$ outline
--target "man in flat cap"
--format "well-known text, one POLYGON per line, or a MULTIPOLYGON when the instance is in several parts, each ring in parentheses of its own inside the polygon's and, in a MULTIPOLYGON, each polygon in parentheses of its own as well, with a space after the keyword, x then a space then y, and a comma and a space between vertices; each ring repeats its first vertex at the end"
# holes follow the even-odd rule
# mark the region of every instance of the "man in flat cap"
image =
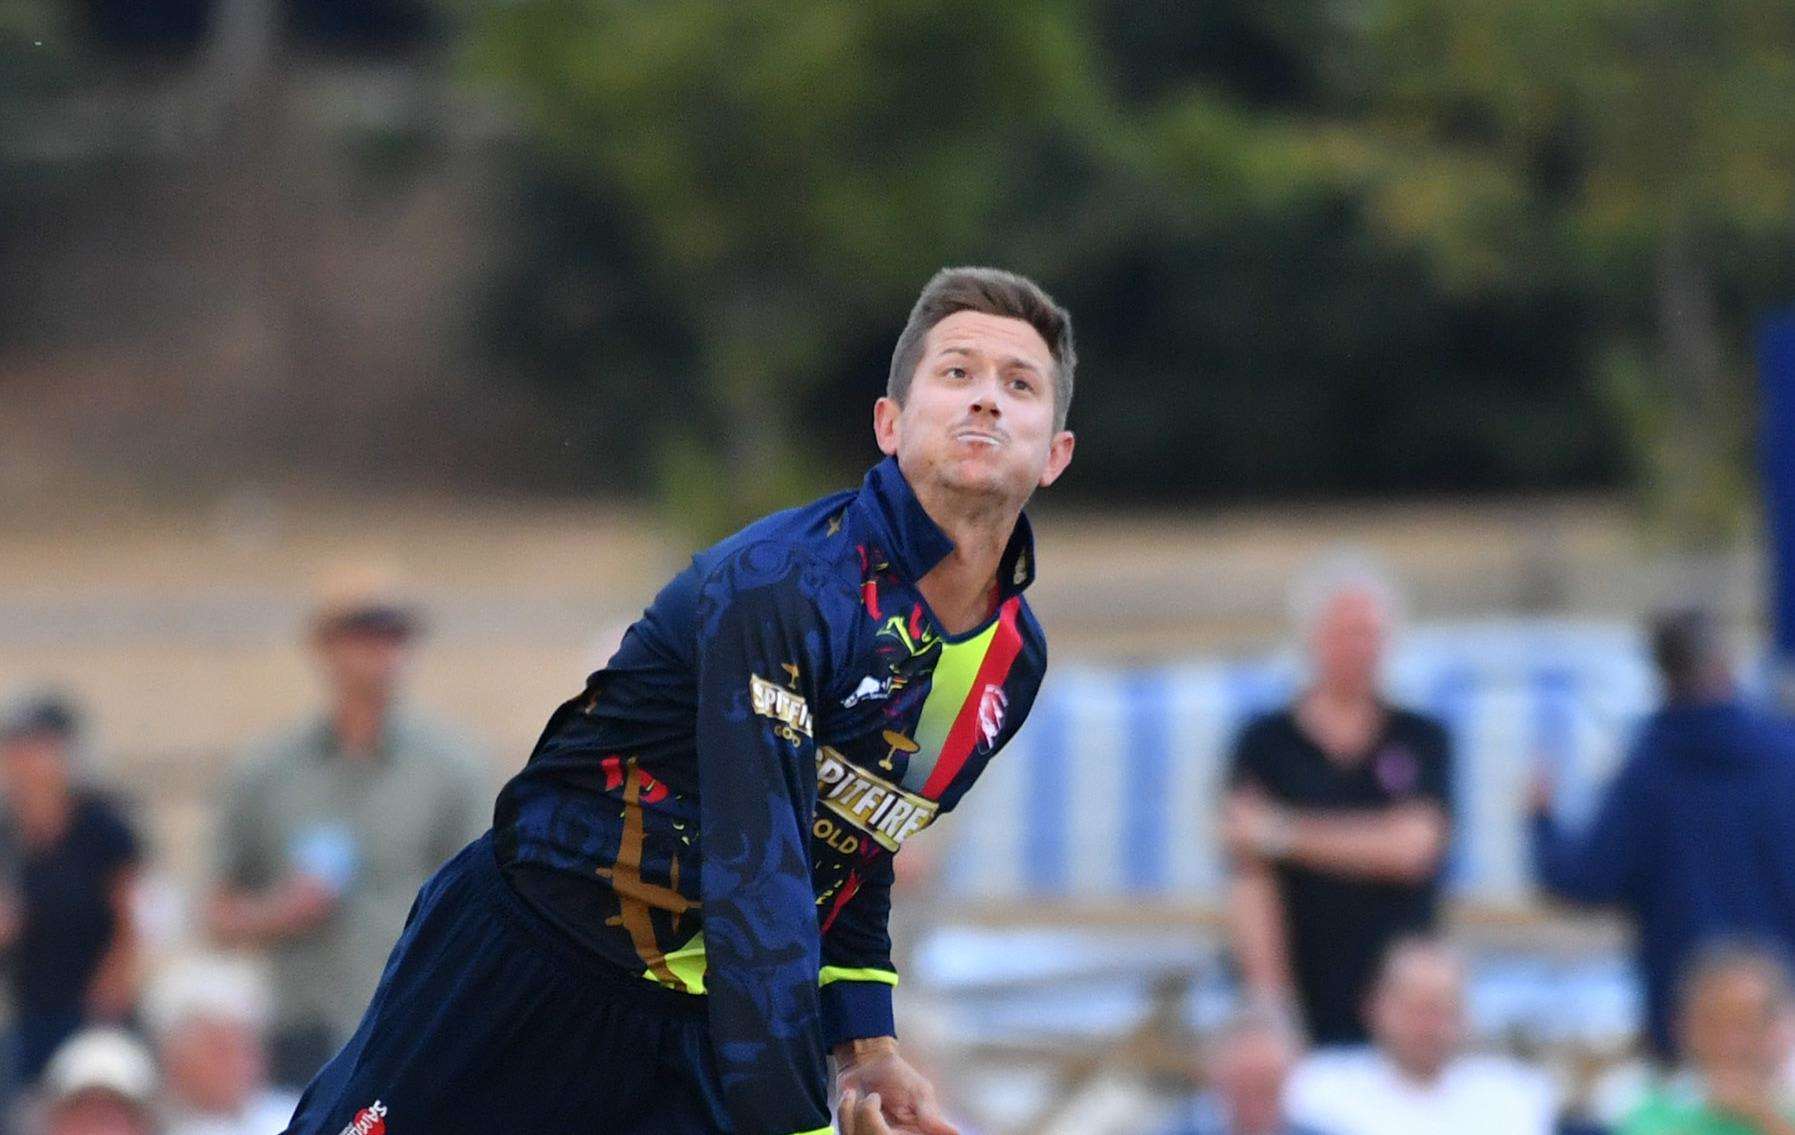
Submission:
POLYGON ((360 566, 335 573, 322 586, 306 631, 326 695, 326 706, 251 751, 236 770, 221 803, 215 886, 208 909, 210 928, 222 945, 264 948, 270 955, 276 1002, 270 1040, 272 1079, 289 1087, 304 1084, 353 1030, 419 884, 488 824, 490 806, 488 773, 466 744, 437 720, 405 707, 400 691, 422 627, 419 612, 391 570, 360 566))

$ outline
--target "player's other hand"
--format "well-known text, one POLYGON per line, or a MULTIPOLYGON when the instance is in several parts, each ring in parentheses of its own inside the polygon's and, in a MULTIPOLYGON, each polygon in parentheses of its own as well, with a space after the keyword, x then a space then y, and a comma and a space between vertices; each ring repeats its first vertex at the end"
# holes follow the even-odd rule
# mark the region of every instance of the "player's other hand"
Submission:
POLYGON ((842 1061, 837 1081, 843 1100, 841 1111, 845 1115, 850 1094, 864 1106, 865 1100, 876 1096, 881 1102, 882 1126, 865 1130, 883 1132, 888 1130, 893 1135, 959 1135, 958 1129, 946 1120, 938 1105, 932 1085, 898 1053, 895 1039, 881 1038, 874 1042, 856 1042, 861 1051, 842 1061))
POLYGON ((850 1089, 843 1092, 838 1103, 838 1124, 840 1135, 894 1135, 885 1123, 881 1111, 881 1097, 875 1092, 863 1097, 856 1091, 850 1089))

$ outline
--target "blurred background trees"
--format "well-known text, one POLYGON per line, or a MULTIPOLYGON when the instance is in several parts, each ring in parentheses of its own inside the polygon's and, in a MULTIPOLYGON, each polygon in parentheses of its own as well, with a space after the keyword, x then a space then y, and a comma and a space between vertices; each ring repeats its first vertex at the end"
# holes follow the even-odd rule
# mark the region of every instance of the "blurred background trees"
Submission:
POLYGON ((1566 0, 1485 7, 1402 0, 1329 5, 1098 0, 1010 3, 543 0, 519 4, 194 0, 145 25, 142 5, 24 5, 0 27, 0 73, 23 77, 0 120, 0 170, 27 193, 0 200, 0 237, 48 276, 101 233, 139 259, 110 277, 141 317, 111 320, 117 352, 101 362, 58 354, 80 312, 17 278, 0 299, 0 434, 43 451, 65 421, 70 466, 154 480, 183 492, 237 478, 655 497, 705 533, 853 476, 872 454, 865 421, 909 301, 937 266, 984 260, 1040 276, 1077 314, 1081 339, 1080 460, 1061 497, 1111 504, 1629 488, 1662 537, 1701 545, 1732 538, 1749 518, 1752 321, 1795 294, 1795 144, 1781 119, 1795 102, 1795 16, 1777 3, 1566 0), (54 126, 129 88, 132 115, 198 75, 226 76, 225 43, 264 63, 266 83, 238 88, 251 118, 200 113, 218 100, 190 93, 147 130, 58 151, 54 126), (97 364, 133 393, 103 428, 65 402, 97 364))

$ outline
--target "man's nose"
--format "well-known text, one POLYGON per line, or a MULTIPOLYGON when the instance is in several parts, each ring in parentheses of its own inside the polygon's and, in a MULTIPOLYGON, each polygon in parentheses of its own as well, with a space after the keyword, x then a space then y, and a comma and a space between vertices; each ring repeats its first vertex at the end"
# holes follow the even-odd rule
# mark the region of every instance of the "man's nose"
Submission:
POLYGON ((998 395, 998 378, 994 374, 985 376, 974 392, 974 399, 971 408, 975 413, 987 413, 994 417, 1001 416, 1001 401, 998 395))

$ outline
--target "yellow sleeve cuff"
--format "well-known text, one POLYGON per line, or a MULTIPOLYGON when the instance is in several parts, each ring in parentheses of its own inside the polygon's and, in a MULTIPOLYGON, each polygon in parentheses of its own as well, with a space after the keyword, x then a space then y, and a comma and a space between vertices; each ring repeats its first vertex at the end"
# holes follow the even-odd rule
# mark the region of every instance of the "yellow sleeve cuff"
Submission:
POLYGON ((827 966, 820 968, 819 985, 824 986, 843 981, 874 982, 896 987, 899 983, 899 975, 895 972, 871 968, 853 968, 827 966))

